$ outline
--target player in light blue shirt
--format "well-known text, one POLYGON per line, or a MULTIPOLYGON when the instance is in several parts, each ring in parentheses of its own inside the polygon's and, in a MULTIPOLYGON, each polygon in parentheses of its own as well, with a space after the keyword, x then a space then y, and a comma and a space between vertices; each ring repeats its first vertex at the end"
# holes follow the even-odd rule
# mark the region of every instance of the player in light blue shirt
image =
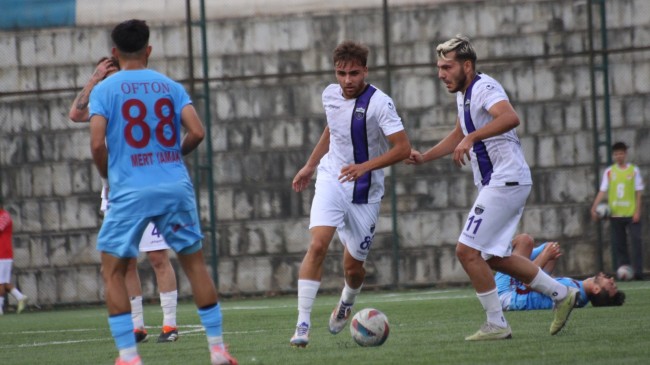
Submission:
MULTIPOLYGON (((625 294, 618 290, 612 277, 601 272, 584 280, 579 280, 567 277, 554 277, 555 280, 567 286, 577 288, 579 291, 575 306, 578 308, 586 306, 590 301, 593 306, 615 306, 624 304, 625 294)), ((553 309, 554 303, 550 297, 535 291, 511 276, 501 273, 497 273, 495 279, 500 300, 503 309, 512 311, 521 310, 553 309)), ((518 254, 525 257, 529 257, 532 261, 550 274, 553 270, 557 260, 562 254, 560 246, 557 242, 545 242, 533 248, 534 244, 533 238, 526 234, 520 234, 515 237, 512 243, 513 247, 513 254, 518 254)))
POLYGON ((212 364, 237 364, 224 347, 222 335, 222 317, 215 286, 205 265, 202 250, 202 236, 193 187, 182 157, 195 149, 205 136, 202 123, 182 86, 161 74, 146 68, 152 48, 149 44, 149 28, 143 20, 132 19, 118 24, 110 34, 114 45, 111 53, 119 62, 121 70, 95 87, 90 96, 91 153, 100 175, 110 181, 109 204, 98 237, 97 249, 101 252, 102 270, 105 283, 105 294, 109 315, 109 325, 120 355, 115 365, 142 365, 133 334, 130 303, 125 284, 125 276, 129 259, 138 255, 138 244, 147 225, 152 221, 169 246, 175 250, 191 285, 200 318, 207 334, 212 364))

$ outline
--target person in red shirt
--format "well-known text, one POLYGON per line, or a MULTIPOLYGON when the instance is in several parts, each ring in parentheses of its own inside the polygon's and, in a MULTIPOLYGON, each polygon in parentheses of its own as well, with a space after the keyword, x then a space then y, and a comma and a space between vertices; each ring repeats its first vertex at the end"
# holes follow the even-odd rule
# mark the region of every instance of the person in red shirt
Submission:
POLYGON ((11 284, 11 274, 13 262, 13 255, 12 238, 13 234, 12 229, 13 223, 10 214, 2 208, 2 203, 0 200, 0 315, 3 314, 4 301, 5 293, 8 292, 18 301, 17 309, 17 313, 21 313, 25 308, 26 302, 28 298, 18 290, 15 286, 11 284))

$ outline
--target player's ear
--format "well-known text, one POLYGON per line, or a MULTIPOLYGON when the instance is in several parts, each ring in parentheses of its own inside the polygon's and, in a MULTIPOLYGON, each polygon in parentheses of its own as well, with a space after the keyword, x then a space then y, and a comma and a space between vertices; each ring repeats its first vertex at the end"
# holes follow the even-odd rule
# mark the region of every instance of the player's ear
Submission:
POLYGON ((470 60, 466 60, 464 61, 463 62, 463 68, 466 74, 472 72, 472 62, 470 60))
POLYGON ((150 45, 148 45, 146 49, 146 53, 147 59, 150 55, 152 50, 152 46, 150 45))
POLYGON ((594 295, 598 295, 601 291, 602 289, 600 285, 594 285, 592 289, 594 295))

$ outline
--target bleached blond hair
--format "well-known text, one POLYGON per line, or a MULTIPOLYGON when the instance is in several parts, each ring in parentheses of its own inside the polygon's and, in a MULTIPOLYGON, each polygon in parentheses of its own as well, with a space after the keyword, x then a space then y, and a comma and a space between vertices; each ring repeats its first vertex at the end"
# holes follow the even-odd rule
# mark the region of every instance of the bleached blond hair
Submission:
POLYGON ((473 46, 470 41, 469 37, 458 33, 456 36, 440 44, 436 47, 437 57, 444 60, 451 60, 447 56, 448 53, 455 51, 455 59, 463 61, 466 60, 470 60, 474 65, 477 59, 477 56, 473 46))

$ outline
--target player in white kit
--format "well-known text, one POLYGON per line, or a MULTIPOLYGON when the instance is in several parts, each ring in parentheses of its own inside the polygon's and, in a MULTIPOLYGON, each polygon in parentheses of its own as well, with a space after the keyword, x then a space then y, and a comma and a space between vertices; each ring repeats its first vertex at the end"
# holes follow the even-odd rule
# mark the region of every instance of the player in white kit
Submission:
POLYGON ((413 150, 406 164, 419 164, 453 154, 453 160, 459 167, 466 164, 465 158, 469 159, 474 175, 474 180, 479 192, 460 234, 456 249, 456 254, 468 276, 487 315, 487 322, 474 334, 465 340, 491 340, 511 338, 511 330, 502 312, 492 270, 503 272, 520 280, 536 290, 554 299, 556 306, 555 317, 550 328, 551 335, 558 333, 564 326, 575 304, 577 290, 560 284, 529 260, 517 255, 512 255, 511 243, 532 185, 531 175, 515 130, 520 121, 502 86, 490 76, 476 72, 475 65, 477 57, 472 45, 467 37, 459 35, 437 46, 437 57, 438 76, 449 91, 456 94, 458 114, 454 129, 436 145, 423 153, 413 150))
POLYGON ((384 174, 382 169, 408 157, 410 152, 410 144, 392 100, 389 96, 366 82, 368 48, 358 43, 347 41, 338 45, 333 54, 333 61, 338 84, 329 85, 321 95, 327 119, 327 126, 304 167, 296 175, 292 184, 295 191, 300 192, 307 187, 318 166, 316 189, 310 213, 310 224, 311 242, 300 268, 298 284, 298 319, 295 332, 290 341, 291 346, 304 347, 309 343, 310 315, 322 275, 322 265, 333 236, 336 231, 344 247, 343 262, 345 281, 340 301, 330 316, 329 329, 332 334, 337 334, 343 329, 349 318, 356 297, 359 293, 365 277, 364 264, 372 244, 384 190, 384 174))
MULTIPOLYGON (((165 242, 162 236, 155 231, 155 227, 151 222, 142 237, 139 248, 141 252, 145 252, 156 275, 157 282, 163 314, 163 327, 157 341, 161 343, 177 341, 179 335, 176 322, 177 294, 177 285, 175 272, 167 253, 169 247, 165 242)), ((76 97, 71 106, 69 114, 69 118, 74 122, 80 123, 89 121, 89 112, 88 105, 90 93, 96 85, 107 77, 119 70, 119 65, 115 59, 104 57, 98 61, 95 71, 82 90, 76 97)), ((132 319, 134 323, 134 335, 138 343, 148 341, 149 336, 145 327, 143 312, 142 293, 141 284, 137 269, 137 259, 132 259, 127 270, 126 282, 132 309, 132 319)), ((100 208, 101 212, 106 212, 108 199, 108 182, 102 179, 101 204, 100 208)))

